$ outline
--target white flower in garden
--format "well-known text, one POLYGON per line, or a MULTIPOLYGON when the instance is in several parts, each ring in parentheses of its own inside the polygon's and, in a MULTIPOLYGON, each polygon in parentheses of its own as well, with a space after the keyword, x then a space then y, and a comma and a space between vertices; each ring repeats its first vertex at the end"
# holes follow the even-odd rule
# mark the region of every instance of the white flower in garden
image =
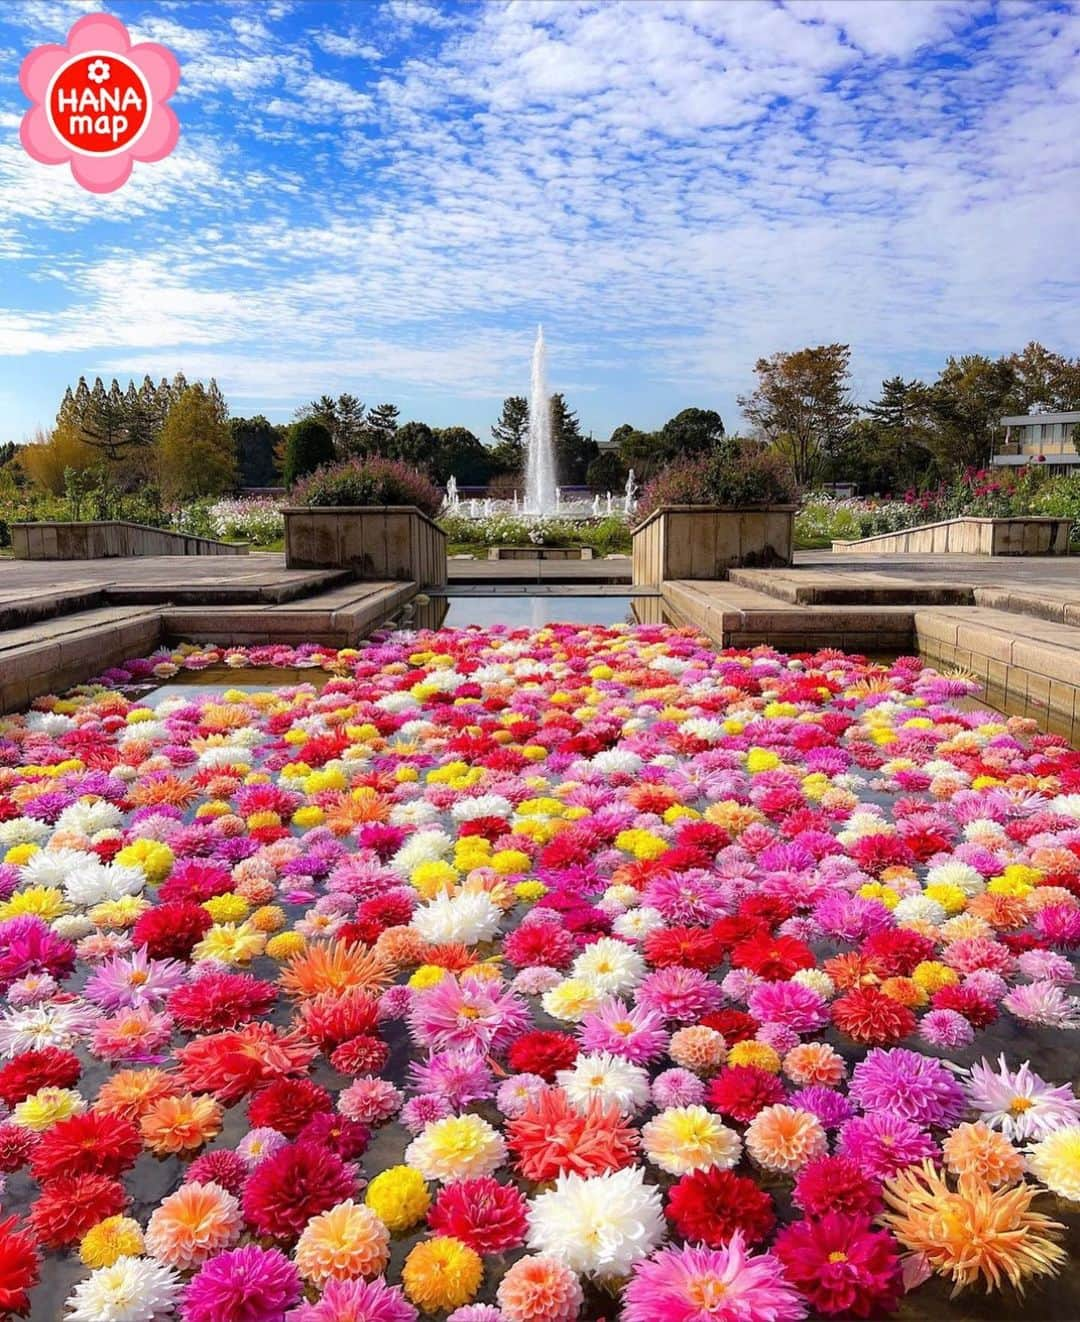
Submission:
POLYGON ((644 1184, 644 1171, 639 1167, 631 1167, 590 1178, 570 1174, 560 1175, 552 1189, 535 1197, 529 1209, 528 1248, 556 1258, 577 1273, 599 1278, 625 1277, 636 1262, 647 1256, 664 1239, 665 1227, 659 1190, 644 1184))
POLYGON ((172 1315, 181 1290, 181 1281, 176 1271, 151 1259, 120 1256, 112 1266, 96 1269, 88 1278, 76 1285, 67 1301, 66 1322, 152 1322, 156 1319, 172 1315))
POLYGON ((79 850, 63 847, 41 849, 19 868, 20 883, 24 886, 44 886, 53 887, 62 885, 67 875, 75 869, 86 864, 99 861, 95 855, 79 850))
POLYGON ((591 765, 593 769, 605 775, 612 774, 633 775, 640 771, 643 764, 639 755, 629 750, 623 749, 609 749, 596 754, 591 760, 591 765))
POLYGON ((420 830, 408 839, 394 855, 390 865, 396 870, 405 874, 409 874, 422 863, 437 861, 451 852, 455 844, 448 834, 440 829, 420 830))
POLYGON ((51 833, 52 828, 46 823, 33 818, 20 816, 0 823, 0 845, 6 848, 24 844, 41 844, 51 833))
POLYGON ((631 990, 644 978, 646 970, 645 961, 639 952, 625 942, 612 937, 602 937, 588 946, 574 960, 571 972, 573 977, 587 982, 605 995, 618 995, 631 990))
POLYGON ((424 800, 419 799, 414 801, 394 805, 390 813, 390 824, 397 826, 422 826, 437 821, 439 816, 438 810, 431 804, 424 800))
POLYGON ((496 794, 483 794, 463 798, 454 803, 451 809, 451 815, 457 822, 467 822, 478 818, 489 817, 508 819, 513 811, 512 803, 503 796, 496 794))
POLYGON ((452 896, 443 892, 417 909, 412 918, 411 925, 425 940, 433 944, 461 943, 469 946, 494 939, 499 930, 502 913, 485 891, 466 891, 452 896))
POLYGON ((981 874, 969 864, 957 859, 951 859, 946 862, 930 868, 927 872, 925 880, 927 885, 945 884, 959 887, 969 897, 973 897, 984 892, 986 883, 981 874))
POLYGON ((666 926, 666 922, 658 910, 649 906, 640 906, 619 915, 612 924, 612 929, 615 934, 627 940, 641 941, 651 932, 666 926))
POLYGON ((605 1052, 597 1052, 578 1056, 572 1068, 558 1071, 556 1076, 557 1082, 572 1103, 580 1110, 585 1110, 593 1099, 600 1098, 606 1103, 614 1102, 625 1116, 633 1115, 647 1105, 650 1097, 650 1079, 646 1071, 621 1057, 605 1052))
POLYGON ((91 837, 102 831, 119 827, 123 820, 121 812, 115 805, 103 799, 94 801, 80 800, 63 809, 55 825, 58 831, 73 831, 91 837))

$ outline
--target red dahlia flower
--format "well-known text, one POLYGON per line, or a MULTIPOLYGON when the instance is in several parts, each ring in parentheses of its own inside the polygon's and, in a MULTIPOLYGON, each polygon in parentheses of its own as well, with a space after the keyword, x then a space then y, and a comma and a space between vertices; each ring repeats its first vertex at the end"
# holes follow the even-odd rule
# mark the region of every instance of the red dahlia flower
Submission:
POLYGON ((830 1211, 851 1215, 873 1217, 881 1210, 883 1203, 881 1186, 876 1180, 864 1173, 856 1161, 846 1155, 825 1155, 808 1162, 797 1175, 793 1197, 794 1202, 809 1218, 819 1217, 830 1211))
POLYGON ((156 959, 171 958, 185 960, 212 925, 212 917, 200 904, 183 900, 178 900, 160 904, 144 912, 137 920, 132 935, 135 947, 145 946, 149 955, 156 959))
POLYGON ((75 1053, 53 1046, 37 1050, 25 1051, 0 1067, 0 1100, 11 1109, 41 1087, 71 1088, 76 1084, 81 1074, 81 1065, 75 1053))
POLYGON ((115 1115, 103 1115, 93 1110, 59 1120, 42 1134, 31 1158, 31 1172, 42 1185, 63 1175, 72 1176, 91 1173, 113 1176, 119 1175, 134 1165, 143 1148, 140 1131, 131 1121, 115 1115))
POLYGON ((972 988, 957 984, 944 986, 934 993, 931 1000, 932 1008, 953 1010, 959 1013, 978 1031, 993 1024, 998 1017, 998 1009, 991 1001, 980 995, 972 988))
POLYGON ((181 986, 169 995, 167 1007, 178 1027, 187 1032, 210 1032, 219 1031, 265 1015, 277 998, 276 987, 249 974, 224 972, 207 973, 193 982, 181 986))
POLYGON ((273 1025, 263 1022, 253 1022, 238 1030, 224 1032, 198 1039, 176 1050, 175 1055, 179 1068, 177 1082, 187 1091, 212 1093, 223 1105, 230 1105, 275 1078, 304 1072, 318 1053, 317 1048, 297 1033, 280 1033, 273 1025))
POLYGON ((248 1120, 251 1128, 271 1127, 291 1139, 296 1137, 304 1127, 315 1115, 332 1111, 333 1103, 328 1091, 307 1078, 280 1078, 265 1086, 250 1099, 248 1106, 248 1120))
POLYGON ((748 1124, 764 1108, 782 1101, 786 1097, 783 1085, 776 1075, 755 1066, 731 1066, 725 1068, 710 1081, 706 1097, 709 1105, 718 1112, 743 1124, 748 1124))
POLYGON ((830 1212, 817 1221, 801 1221, 785 1227, 778 1236, 773 1251, 783 1265, 788 1279, 819 1314, 875 1318, 896 1311, 903 1291, 900 1264, 894 1239, 885 1231, 871 1229, 868 1219, 830 1212))
POLYGON ((649 963, 658 968, 678 964, 709 972, 722 962, 725 952, 724 942, 707 928, 682 926, 655 929, 647 935, 642 945, 642 952, 649 963))
POLYGON ((330 1057, 330 1063, 335 1070, 342 1074, 353 1076, 381 1074, 389 1058, 389 1046, 381 1038, 368 1034, 360 1034, 335 1048, 330 1057))
POLYGON ((0 1123, 0 1173, 12 1173, 18 1170, 29 1161, 38 1141, 38 1135, 33 1131, 10 1122, 0 1123))
POLYGON ((802 942, 792 937, 759 933, 739 943, 732 952, 731 961, 734 967, 748 969, 758 976, 770 981, 787 981, 800 969, 813 968, 816 962, 812 951, 802 942))
POLYGON ((128 1201, 123 1185, 117 1180, 104 1175, 90 1173, 56 1178, 44 1185, 30 1212, 28 1221, 40 1244, 49 1249, 61 1249, 79 1240, 93 1226, 103 1219, 122 1213, 128 1201))
POLYGON ((291 1144, 280 1149, 261 1162, 250 1175, 244 1187, 242 1205, 245 1218, 257 1234, 284 1242, 296 1241, 310 1218, 355 1195, 357 1183, 355 1173, 332 1151, 307 1144, 291 1144))
POLYGON ((158 890, 159 901, 169 902, 176 901, 200 904, 211 898, 230 892, 235 886, 228 869, 196 860, 183 860, 175 864, 168 878, 158 890))
POLYGON ((570 1172, 588 1177, 623 1168, 634 1160, 639 1144, 639 1133, 621 1114, 616 1103, 605 1104, 602 1099, 593 1099, 583 1111, 573 1105, 561 1089, 549 1087, 528 1103, 521 1115, 509 1121, 506 1131, 508 1145, 517 1157, 517 1168, 526 1179, 537 1181, 553 1180, 557 1175, 570 1172))
POLYGON ((933 959, 936 947, 933 941, 920 933, 910 929, 888 928, 870 934, 862 944, 861 953, 869 968, 877 977, 909 976, 919 963, 933 959))
POLYGON ((726 1244, 736 1231, 741 1231, 748 1245, 755 1245, 767 1239, 776 1223, 772 1200, 753 1179, 711 1166, 683 1176, 670 1188, 665 1213, 681 1237, 688 1242, 702 1243, 715 1248, 726 1244))
POLYGON ((578 1042, 568 1034, 555 1031, 535 1030, 521 1036, 510 1046, 507 1059, 514 1072, 537 1074, 549 1083, 553 1083, 558 1070, 571 1068, 579 1052, 578 1042))
POLYGON ((368 1034, 378 1021, 378 1001, 362 988, 351 988, 343 994, 324 992, 301 1004, 298 1015, 300 1029, 306 1037, 318 1043, 325 1052, 361 1034, 368 1034))
POLYGON ((731 1008, 724 1008, 710 1012, 701 1018, 701 1024, 720 1033, 729 1047, 735 1043, 753 1038, 761 1026, 755 1018, 747 1012, 731 1008))
POLYGON ((895 1044, 911 1034, 916 1029, 917 1019, 910 1009, 887 996, 874 986, 855 988, 833 1003, 831 1013, 836 1027, 854 1041, 863 1045, 886 1045, 895 1044))
POLYGON ((26 1229, 17 1229, 17 1218, 12 1216, 0 1222, 0 1316, 22 1316, 28 1313, 30 1306, 28 1292, 38 1283, 40 1264, 33 1235, 26 1229))
POLYGON ((526 1201, 514 1186, 501 1184, 490 1176, 453 1182, 442 1189, 428 1214, 429 1227, 438 1234, 454 1237, 481 1254, 502 1253, 521 1247, 527 1234, 526 1201))

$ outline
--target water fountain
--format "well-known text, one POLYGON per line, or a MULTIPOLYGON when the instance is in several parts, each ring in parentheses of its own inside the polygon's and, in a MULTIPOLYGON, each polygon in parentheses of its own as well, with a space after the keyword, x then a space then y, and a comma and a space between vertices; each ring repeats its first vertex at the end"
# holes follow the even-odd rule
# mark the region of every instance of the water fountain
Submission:
POLYGON ((537 331, 532 360, 526 459, 525 508, 530 513, 541 516, 556 512, 558 506, 550 397, 548 391, 546 376, 546 348, 541 324, 537 331))

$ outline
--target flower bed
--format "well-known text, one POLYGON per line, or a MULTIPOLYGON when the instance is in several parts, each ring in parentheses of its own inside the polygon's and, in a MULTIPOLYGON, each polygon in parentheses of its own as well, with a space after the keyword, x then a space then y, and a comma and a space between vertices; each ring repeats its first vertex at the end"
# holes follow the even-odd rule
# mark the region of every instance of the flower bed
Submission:
POLYGON ((0 1162, 9 1180, 0 1227, 0 1310, 57 1318, 70 1288, 70 1319, 191 1322, 408 1322, 440 1311, 456 1322, 696 1319, 888 1316, 912 1288, 911 1316, 948 1315, 928 1275, 957 1290, 1005 1289, 998 1316, 1021 1316, 1013 1287, 1040 1286, 1042 1315, 1075 1316, 1075 1295, 1049 1296, 1071 1246, 1059 1217, 1080 1199, 1080 1100, 1043 1060, 1069 1060, 1080 1015, 1071 954, 1080 944, 1080 756, 1029 723, 959 706, 974 687, 903 657, 888 668, 839 654, 715 653, 701 637, 665 626, 556 627, 381 634, 357 650, 184 648, 125 663, 84 688, 0 723, 0 1162), (218 665, 307 667, 327 681, 258 692, 186 690, 148 707, 129 686, 218 665))

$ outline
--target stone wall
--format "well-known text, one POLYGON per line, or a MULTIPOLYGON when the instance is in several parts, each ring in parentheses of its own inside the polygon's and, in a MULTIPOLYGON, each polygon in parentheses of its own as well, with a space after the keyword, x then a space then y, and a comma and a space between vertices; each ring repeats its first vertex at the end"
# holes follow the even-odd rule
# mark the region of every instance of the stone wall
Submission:
POLYGON ((28 560, 77 560, 161 556, 219 555, 246 555, 249 547, 159 529, 126 521, 103 521, 13 523, 10 527, 14 558, 28 560))
POLYGON ((437 586, 447 582, 446 534, 429 518, 414 506, 358 507, 326 507, 306 506, 284 508, 286 567, 291 568, 350 568, 360 580, 412 581, 421 586, 437 586))
POLYGON ((997 556, 1039 556, 1068 554, 1070 519, 1032 516, 1012 518, 986 518, 964 517, 927 524, 906 530, 847 541, 833 541, 832 550, 839 553, 958 554, 997 556))
POLYGON ((730 567, 788 565, 792 562, 794 506, 776 506, 753 509, 728 509, 706 506, 660 506, 632 531, 633 584, 654 585, 670 580, 723 579, 730 567))

